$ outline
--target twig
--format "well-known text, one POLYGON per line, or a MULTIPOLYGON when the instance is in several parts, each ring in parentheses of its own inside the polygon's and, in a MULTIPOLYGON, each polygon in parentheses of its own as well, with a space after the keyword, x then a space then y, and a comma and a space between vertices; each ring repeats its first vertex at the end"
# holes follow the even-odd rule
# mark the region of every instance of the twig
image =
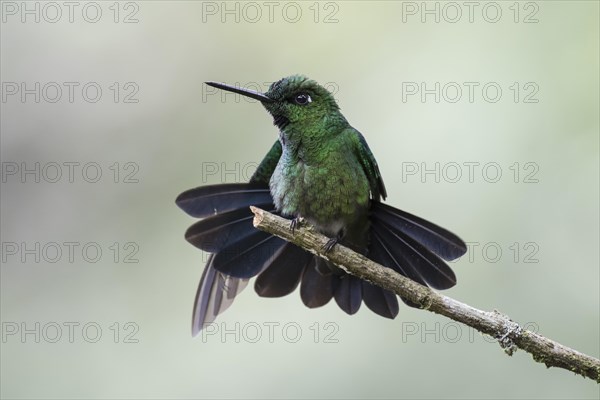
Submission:
POLYGON ((559 367, 594 380, 600 384, 600 360, 579 352, 531 331, 524 329, 505 315, 497 311, 487 312, 475 308, 446 296, 442 295, 366 258, 339 244, 324 255, 323 248, 329 239, 309 226, 296 226, 294 233, 290 228, 290 221, 255 207, 250 207, 255 216, 253 222, 255 227, 278 236, 336 264, 348 273, 387 289, 418 304, 424 309, 440 314, 474 328, 483 333, 498 339, 500 345, 510 356, 518 347, 530 353, 535 361, 544 363, 548 367, 559 367))

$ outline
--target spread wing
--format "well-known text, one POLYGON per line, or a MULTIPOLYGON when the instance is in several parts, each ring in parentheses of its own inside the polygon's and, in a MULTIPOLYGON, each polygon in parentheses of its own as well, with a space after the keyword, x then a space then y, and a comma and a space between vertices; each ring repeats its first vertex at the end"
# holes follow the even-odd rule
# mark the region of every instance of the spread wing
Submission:
MULTIPOLYGON (((248 208, 251 205, 261 206, 271 211, 273 207, 268 187, 268 183, 282 153, 281 143, 276 141, 263 160, 247 184, 214 185, 188 190, 177 197, 176 204, 187 213, 202 220, 190 227, 186 233, 186 239, 196 246, 217 253, 210 256, 200 281, 196 295, 193 313, 192 328, 192 336, 197 335, 203 327, 212 322, 231 305, 234 299, 247 285, 249 278, 233 277, 221 272, 215 268, 221 258, 218 254, 233 254, 225 250, 235 245, 238 239, 252 239, 253 235, 259 235, 263 233, 254 229, 251 222, 251 214, 248 208)), ((230 260, 221 262, 234 265, 230 260)), ((232 261, 240 262, 240 256, 232 261)))

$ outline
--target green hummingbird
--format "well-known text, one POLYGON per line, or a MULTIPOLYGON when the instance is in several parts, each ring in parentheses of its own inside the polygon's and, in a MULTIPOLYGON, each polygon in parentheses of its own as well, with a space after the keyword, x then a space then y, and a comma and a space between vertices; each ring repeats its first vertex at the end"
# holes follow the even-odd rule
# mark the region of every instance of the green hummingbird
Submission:
MULTIPOLYGON (((394 293, 347 274, 332 264, 284 240, 253 228, 249 206, 254 205, 290 219, 290 228, 294 229, 300 221, 305 221, 330 238, 325 251, 340 243, 420 283, 438 289, 445 289, 456 285, 455 275, 445 262, 462 256, 466 251, 466 245, 458 236, 428 221, 382 203, 387 194, 377 163, 363 135, 349 124, 341 112, 332 94, 322 86, 302 75, 293 75, 273 83, 265 93, 214 82, 205 82, 211 86, 258 100, 270 114, 279 132, 279 137, 262 161, 248 183, 210 185, 188 190, 177 197, 176 204, 189 214, 202 219, 187 230, 186 239, 200 249, 213 253, 207 263, 197 292, 193 314, 192 331, 194 336, 229 306, 251 278, 258 275, 255 284, 255 291, 262 297, 280 297, 291 293, 299 284, 302 303, 311 308, 322 306, 332 299, 348 314, 356 314, 362 302, 378 315, 394 319, 400 309, 394 293)), ((415 305, 403 299, 410 307, 415 305)))

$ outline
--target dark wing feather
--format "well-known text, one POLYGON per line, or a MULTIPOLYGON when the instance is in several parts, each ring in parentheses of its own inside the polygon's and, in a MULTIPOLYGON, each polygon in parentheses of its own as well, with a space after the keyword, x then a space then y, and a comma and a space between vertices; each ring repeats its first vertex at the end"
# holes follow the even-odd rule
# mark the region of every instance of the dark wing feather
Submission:
MULTIPOLYGON (((369 258, 378 263, 393 269, 401 274, 426 287, 427 285, 419 273, 409 266, 409 264, 404 262, 404 257, 401 255, 397 255, 391 246, 373 229, 371 231, 371 240, 369 248, 369 258)), ((409 306, 419 308, 419 305, 407 299, 400 297, 403 302, 409 306)))
POLYGON ((390 238, 389 235, 383 235, 371 226, 371 239, 368 256, 374 261, 382 265, 393 269, 397 272, 424 286, 428 286, 419 273, 411 267, 409 263, 405 260, 405 255, 394 248, 395 244, 390 242, 390 238))
POLYGON ((218 271, 230 276, 238 278, 250 278, 260 273, 265 267, 269 265, 271 258, 275 257, 278 251, 286 242, 282 239, 262 231, 256 230, 256 232, 240 240, 235 242, 216 253, 213 262, 214 268, 218 271))
MULTIPOLYGON (((230 306, 235 298, 247 285, 249 279, 233 277, 218 271, 215 267, 215 259, 219 263, 219 258, 228 259, 228 257, 219 257, 221 250, 232 249, 239 240, 249 240, 253 234, 259 232, 252 227, 249 205, 259 205, 268 210, 274 209, 268 187, 268 183, 282 153, 281 144, 276 141, 251 178, 250 183, 213 185, 196 188, 184 192, 177 197, 176 204, 187 213, 198 218, 210 217, 192 226, 186 233, 186 239, 196 246, 219 252, 210 256, 202 275, 196 295, 193 312, 192 331, 193 337, 209 323, 213 322, 217 316, 230 306), (219 227, 220 222, 224 225, 219 227)), ((253 253, 248 255, 245 266, 241 263, 243 272, 253 274, 255 269, 259 271, 267 263, 263 258, 267 252, 264 245, 253 246, 253 253)), ((242 259, 229 257, 229 261, 225 266, 235 269, 242 259)), ((266 242, 278 242, 276 239, 266 242)))
POLYGON ((456 285, 456 278, 453 272, 446 263, 422 245, 404 233, 393 230, 388 224, 383 221, 377 220, 372 221, 372 229, 381 240, 386 245, 386 249, 390 252, 396 262, 392 265, 386 265, 391 268, 399 265, 402 270, 402 274, 418 282, 424 281, 430 286, 436 289, 446 289, 456 285), (420 279, 414 279, 416 275, 420 279))
POLYGON ((212 265, 213 255, 211 255, 208 261, 201 278, 196 295, 194 305, 192 325, 192 335, 195 336, 208 324, 212 323, 216 317, 228 308, 232 303, 235 297, 246 287, 248 280, 235 278, 227 276, 215 270, 212 265))
MULTIPOLYGON (((218 252, 224 248, 256 232, 252 222, 254 215, 249 208, 244 207, 239 209, 211 216, 195 223, 186 231, 185 237, 188 242, 197 247, 205 251, 213 253, 218 252)), ((266 204, 257 204, 256 206, 274 213, 274 206, 271 202, 266 204)))
POLYGON ((371 204, 371 219, 376 220, 383 221, 389 225, 391 229, 409 236, 437 255, 448 261, 453 260, 465 254, 467 250, 466 244, 457 236, 445 229, 421 218, 374 200, 371 204))
POLYGON ((188 190, 180 194, 176 200, 176 204, 184 211, 190 215, 197 218, 204 218, 215 214, 222 213, 257 204, 272 203, 272 199, 268 187, 261 183, 237 183, 233 184, 221 184, 204 186, 188 190))
POLYGON ((352 130, 351 135, 355 155, 360 162, 369 182, 371 194, 372 198, 378 201, 382 198, 385 199, 387 195, 386 189, 376 161, 367 143, 362 134, 353 128, 348 128, 352 130))

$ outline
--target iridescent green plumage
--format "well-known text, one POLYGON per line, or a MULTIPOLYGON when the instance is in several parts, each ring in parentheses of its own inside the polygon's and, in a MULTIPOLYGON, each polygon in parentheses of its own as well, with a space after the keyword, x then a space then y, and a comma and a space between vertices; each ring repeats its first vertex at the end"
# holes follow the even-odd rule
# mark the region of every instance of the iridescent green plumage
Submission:
POLYGON ((280 141, 276 141, 271 148, 267 154, 263 159, 252 176, 250 180, 251 183, 262 183, 268 185, 273 172, 280 158, 282 153, 282 149, 280 141))
POLYGON ((370 199, 378 200, 385 195, 385 189, 375 160, 362 135, 352 127, 341 113, 331 93, 315 82, 297 74, 274 83, 264 95, 275 101, 263 104, 280 129, 280 140, 283 152, 270 180, 270 189, 277 209, 285 215, 304 218, 324 234, 341 239, 346 244, 360 251, 365 251, 368 243, 368 211, 370 199), (300 95, 309 100, 304 104, 300 104, 294 99, 300 95))
POLYGON ((398 312, 397 298, 393 293, 346 274, 336 267, 288 242, 253 228, 248 205, 258 205, 292 219, 291 228, 301 217, 330 238, 329 248, 339 242, 420 283, 441 289, 455 285, 455 275, 443 260, 453 260, 466 252, 466 246, 462 240, 445 229, 413 215, 381 203, 387 194, 376 161, 363 136, 351 126, 341 112, 332 94, 314 81, 299 74, 276 81, 265 94, 209 81, 211 86, 238 93, 259 100, 271 115, 279 131, 279 138, 267 154, 248 183, 207 186, 186 191, 178 197, 177 204, 192 216, 203 218, 187 230, 186 239, 196 246, 212 253, 201 280, 195 303, 193 329, 194 335, 228 306, 250 278, 258 275, 254 288, 260 296, 277 297, 290 293, 300 284, 300 295, 305 305, 312 308, 325 305, 332 297, 348 315, 357 312, 362 302, 379 315, 393 319, 398 312))

